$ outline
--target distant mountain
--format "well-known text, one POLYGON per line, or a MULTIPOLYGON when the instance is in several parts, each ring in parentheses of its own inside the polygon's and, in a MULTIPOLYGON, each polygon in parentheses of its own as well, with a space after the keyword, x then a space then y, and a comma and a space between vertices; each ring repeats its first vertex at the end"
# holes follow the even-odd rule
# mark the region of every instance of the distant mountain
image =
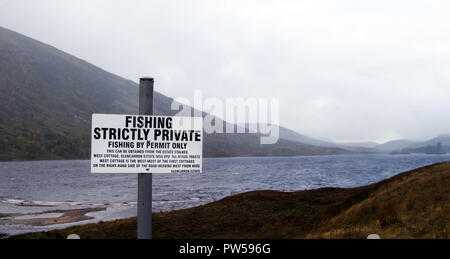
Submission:
POLYGON ((444 146, 450 146, 450 135, 440 135, 440 136, 421 142, 415 143, 409 146, 407 146, 412 148, 414 147, 427 146, 431 145, 432 146, 438 144, 436 143, 440 143, 444 146))
MULTIPOLYGON (((124 79, 48 45, 0 27, 0 160, 53 159, 88 159, 90 152, 90 121, 92 113, 137 114, 138 85, 132 81, 124 79)), ((275 145, 259 145, 259 134, 204 134, 204 156, 276 156, 342 154, 351 152, 342 148, 332 147, 323 147, 287 140, 281 140, 275 145)), ((177 112, 170 110, 172 99, 157 92, 154 96, 154 114, 165 115, 172 115, 177 112)))
POLYGON ((403 148, 401 150, 402 153, 414 153, 437 154, 442 154, 449 153, 450 151, 450 135, 440 135, 440 136, 424 141, 420 142, 417 142, 413 144, 403 148))
POLYGON ((404 152, 411 153, 425 153, 425 150, 429 150, 429 148, 435 146, 439 143, 441 144, 444 151, 446 151, 449 146, 450 148, 450 135, 440 135, 440 136, 424 141, 399 140, 390 141, 380 145, 377 145, 376 148, 385 151, 394 151, 394 153, 399 152, 406 153, 404 152))
POLYGON ((388 151, 399 150, 403 148, 411 146, 415 144, 416 144, 416 142, 408 140, 402 139, 400 140, 395 140, 387 142, 383 144, 378 145, 374 148, 384 151, 388 151))
POLYGON ((334 143, 320 140, 309 137, 287 128, 279 126, 279 134, 280 138, 292 141, 299 142, 312 145, 326 147, 337 147, 340 146, 334 143))
MULTIPOLYGON (((380 153, 380 151, 373 148, 363 146, 353 145, 348 145, 335 143, 316 139, 303 135, 297 132, 287 128, 279 126, 279 138, 286 140, 317 146, 331 148, 339 148, 344 149, 350 151, 354 153, 380 153)), ((240 124, 239 126, 246 128, 248 133, 250 132, 249 127, 253 125, 254 129, 257 125, 248 124, 244 125, 245 124, 240 124)), ((260 132, 259 130, 255 132, 260 132)))
POLYGON ((401 151, 401 153, 406 153, 406 154, 410 153, 414 153, 433 154, 444 154, 450 152, 450 146, 443 146, 439 141, 438 143, 434 145, 430 145, 418 147, 403 148, 401 151))

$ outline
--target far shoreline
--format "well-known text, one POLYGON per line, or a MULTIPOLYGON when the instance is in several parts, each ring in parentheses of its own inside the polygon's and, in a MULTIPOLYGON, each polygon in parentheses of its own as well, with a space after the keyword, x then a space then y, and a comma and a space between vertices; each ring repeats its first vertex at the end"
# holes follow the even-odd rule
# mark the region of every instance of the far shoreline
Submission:
MULTIPOLYGON (((450 153, 438 154, 409 153, 407 154, 397 155, 389 154, 389 152, 382 152, 378 153, 361 153, 339 154, 328 154, 306 155, 297 155, 287 156, 283 155, 277 156, 233 156, 202 157, 205 159, 225 159, 246 158, 250 159, 259 158, 292 158, 299 157, 297 158, 306 157, 331 157, 354 156, 375 156, 379 155, 394 156, 392 157, 399 156, 441 156, 450 155, 450 153)), ((91 161, 87 158, 80 159, 76 158, 63 158, 61 159, 41 159, 23 160, 17 159, 19 160, 0 160, 0 163, 19 162, 43 162, 50 161, 48 162, 55 161, 91 161)))

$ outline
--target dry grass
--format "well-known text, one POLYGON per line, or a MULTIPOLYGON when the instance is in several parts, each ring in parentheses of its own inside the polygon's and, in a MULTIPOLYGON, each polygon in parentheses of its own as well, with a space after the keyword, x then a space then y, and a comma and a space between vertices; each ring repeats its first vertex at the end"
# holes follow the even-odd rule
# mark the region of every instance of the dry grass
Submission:
POLYGON ((386 238, 447 238, 450 226, 450 163, 443 163, 418 169, 404 173, 374 185, 368 198, 356 204, 327 221, 322 223, 320 228, 307 236, 313 238, 338 238, 345 237, 352 233, 356 233, 352 236, 366 236, 371 233, 377 233, 386 238))

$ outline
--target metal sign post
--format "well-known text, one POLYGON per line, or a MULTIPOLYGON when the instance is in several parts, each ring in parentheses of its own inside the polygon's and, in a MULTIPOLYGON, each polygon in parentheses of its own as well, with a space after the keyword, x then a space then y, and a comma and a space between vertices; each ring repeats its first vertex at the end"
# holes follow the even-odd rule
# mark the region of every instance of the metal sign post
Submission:
MULTIPOLYGON (((138 174, 138 197, 137 206, 138 214, 137 239, 152 239, 152 174, 144 174, 140 173, 142 174, 138 174)), ((153 115, 153 104, 154 82, 154 78, 140 78, 139 101, 139 115, 153 115)))
POLYGON ((202 171, 203 117, 163 116, 153 116, 153 107, 154 83, 153 78, 141 78, 139 92, 139 115, 113 114, 92 114, 91 159, 91 173, 138 173, 138 186, 137 209, 138 218, 137 227, 137 239, 152 239, 152 173, 183 173, 188 172, 193 173, 202 171))

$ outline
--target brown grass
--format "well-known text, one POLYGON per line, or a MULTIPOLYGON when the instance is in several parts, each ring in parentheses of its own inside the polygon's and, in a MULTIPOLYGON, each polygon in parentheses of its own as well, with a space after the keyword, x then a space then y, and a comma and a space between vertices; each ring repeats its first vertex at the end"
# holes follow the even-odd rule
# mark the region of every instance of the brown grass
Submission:
MULTIPOLYGON (((448 238, 449 225, 450 173, 450 163, 441 163, 400 174, 375 184, 356 188, 326 188, 295 192, 257 191, 230 196, 219 201, 189 209, 153 214, 153 238, 366 238, 368 234, 377 233, 383 238, 448 238)), ((72 227, 67 229, 21 235, 12 238, 65 238, 68 234, 75 233, 84 238, 136 238, 136 218, 72 227)))
POLYGON ((368 198, 356 204, 327 221, 322 223, 319 229, 306 236, 313 238, 338 238, 350 236, 363 237, 371 233, 377 233, 386 238, 448 238, 448 233, 450 226, 450 163, 443 163, 417 169, 410 172, 401 174, 372 186, 372 190, 368 198))

